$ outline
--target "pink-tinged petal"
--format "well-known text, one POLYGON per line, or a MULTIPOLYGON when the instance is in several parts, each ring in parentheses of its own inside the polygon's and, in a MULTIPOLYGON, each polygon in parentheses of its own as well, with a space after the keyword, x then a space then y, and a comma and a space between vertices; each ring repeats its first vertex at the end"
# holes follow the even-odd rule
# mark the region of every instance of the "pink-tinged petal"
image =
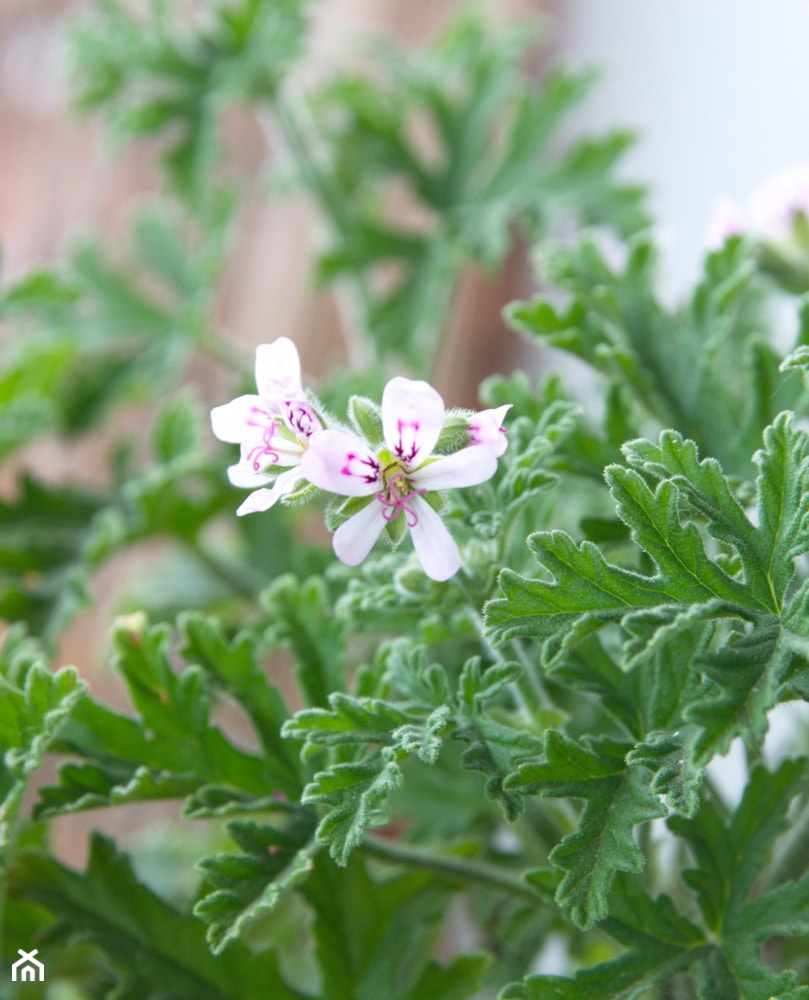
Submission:
POLYGON ((333 549, 338 558, 345 564, 351 566, 357 565, 365 559, 379 536, 385 524, 382 507, 373 499, 369 504, 338 527, 333 536, 333 549))
POLYGON ((497 469, 497 459, 493 449, 484 445, 473 445, 430 463, 414 472, 410 473, 408 477, 412 484, 418 488, 425 488, 429 491, 477 485, 488 480, 497 469))
POLYGON ((310 440, 310 445, 301 458, 301 471, 304 477, 316 486, 324 490, 345 496, 366 496, 377 492, 382 483, 380 465, 373 451, 361 439, 340 430, 328 429, 316 433, 310 440))
POLYGON ((430 578, 439 582, 449 579, 461 568, 461 558, 459 549, 439 515, 421 496, 415 496, 410 504, 416 518, 410 528, 415 550, 424 571, 430 578))
POLYGON ((219 440, 230 443, 240 443, 250 432, 250 422, 255 420, 257 411, 269 422, 271 416, 266 402, 256 395, 244 395, 238 397, 226 404, 213 408, 211 412, 211 420, 213 433, 219 440))
POLYGON ((260 395, 268 400, 277 401, 293 398, 302 398, 304 394, 302 388, 300 362, 296 346, 289 338, 281 337, 272 343, 259 345, 256 351, 255 376, 260 395))
POLYGON ((752 193, 749 203, 750 213, 762 236, 773 239, 790 237, 795 217, 798 212, 809 215, 809 163, 800 163, 780 171, 770 177, 752 193))
POLYGON ((256 490, 247 497, 236 511, 238 517, 251 513, 265 511, 274 505, 278 500, 292 492, 304 483, 298 469, 291 469, 278 476, 271 488, 264 488, 256 490))
POLYGON ((384 438, 389 448, 408 468, 424 462, 431 454, 438 440, 443 424, 445 412, 443 399, 437 391, 426 382, 412 380, 399 376, 390 380, 384 388, 381 407, 384 438))
POLYGON ((471 445, 483 445, 490 448, 497 457, 501 456, 507 448, 507 443, 506 429, 502 426, 506 414, 511 407, 510 403, 497 408, 481 411, 470 417, 468 427, 471 445))
POLYGON ((284 401, 281 405, 282 412, 287 426, 294 435, 301 441, 307 441, 316 432, 322 429, 322 425, 314 410, 305 399, 292 399, 284 401))

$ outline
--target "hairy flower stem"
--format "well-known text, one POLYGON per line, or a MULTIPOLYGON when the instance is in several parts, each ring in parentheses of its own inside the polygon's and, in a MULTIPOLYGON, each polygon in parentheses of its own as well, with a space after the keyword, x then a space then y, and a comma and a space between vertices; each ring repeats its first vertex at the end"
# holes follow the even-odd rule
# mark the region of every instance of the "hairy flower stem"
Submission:
POLYGON ((487 862, 454 856, 439 855, 425 848, 399 841, 388 840, 377 836, 366 835, 362 843, 362 850, 368 855, 394 864, 421 869, 425 869, 463 880, 493 887, 511 895, 529 898, 537 904, 541 899, 520 876, 504 868, 487 862))

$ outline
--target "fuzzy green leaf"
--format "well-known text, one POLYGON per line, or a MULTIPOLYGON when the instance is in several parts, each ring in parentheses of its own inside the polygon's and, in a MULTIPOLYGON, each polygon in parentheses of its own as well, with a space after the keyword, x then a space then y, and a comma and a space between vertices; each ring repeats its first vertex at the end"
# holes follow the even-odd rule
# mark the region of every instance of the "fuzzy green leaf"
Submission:
POLYGON ((803 760, 787 760, 773 773, 760 766, 753 771, 736 812, 728 820, 711 800, 705 800, 692 823, 678 817, 668 819, 670 828, 689 843, 696 865, 684 873, 685 880, 694 890, 704 918, 718 940, 715 952, 705 958, 699 977, 703 983, 701 996, 724 996, 744 1000, 764 1000, 786 993, 796 985, 794 972, 775 973, 761 959, 761 945, 772 937, 809 933, 809 877, 775 886, 763 895, 750 897, 776 841, 789 827, 789 803, 806 789, 806 768, 803 760))
POLYGON ((179 621, 180 630, 185 640, 181 652, 187 663, 200 665, 215 686, 236 699, 247 712, 276 775, 278 789, 291 797, 300 793, 301 779, 295 748, 281 736, 282 727, 288 716, 288 711, 279 690, 268 680, 266 672, 259 661, 256 643, 248 633, 242 633, 229 642, 216 619, 194 614, 182 615, 179 621))
POLYGON ((601 926, 629 950, 617 958, 580 971, 571 979, 554 976, 530 976, 522 983, 509 986, 500 993, 500 1000, 625 1000, 648 995, 647 991, 665 982, 697 961, 705 949, 704 938, 696 927, 677 912, 669 898, 663 894, 652 901, 640 881, 630 876, 619 876, 616 883, 610 917, 601 926))
POLYGON ((346 866, 351 851, 360 844, 366 829, 383 826, 388 822, 387 797, 402 783, 402 774, 393 749, 385 748, 358 762, 336 764, 327 771, 316 774, 313 781, 307 785, 301 800, 303 804, 316 804, 327 807, 327 811, 317 829, 318 843, 328 844, 330 853, 338 864, 346 866))
POLYGON ((339 870, 323 852, 314 859, 314 870, 300 890, 316 914, 314 932, 323 981, 319 996, 324 1000, 344 1000, 348 997, 414 1000, 420 997, 451 1000, 475 994, 487 959, 472 954, 440 968, 429 956, 453 889, 424 869, 374 880, 360 854, 353 854, 346 867, 339 870), (463 984, 470 992, 460 993, 463 984), (420 984, 424 992, 416 992, 420 984))
POLYGON ((163 625, 148 629, 142 616, 137 615, 118 620, 115 636, 116 664, 125 680, 139 717, 130 718, 85 698, 59 735, 58 750, 79 759, 79 763, 64 764, 59 787, 43 789, 39 814, 45 815, 149 798, 183 797, 213 784, 232 791, 235 798, 265 798, 275 788, 293 787, 287 766, 271 757, 256 757, 234 746, 219 728, 209 724, 210 699, 200 667, 190 666, 178 674, 169 657, 171 631, 163 625))
POLYGON ((343 690, 345 686, 344 666, 345 624, 337 615, 331 605, 323 580, 317 577, 301 582, 290 573, 276 580, 261 596, 268 620, 266 638, 268 643, 289 646, 295 655, 297 674, 309 705, 326 707, 330 693, 343 690))
POLYGON ((62 727, 75 711, 85 692, 85 686, 73 668, 66 667, 51 673, 37 649, 25 639, 21 629, 15 628, 6 636, 0 654, 0 853, 7 846, 10 830, 18 813, 29 778, 40 766, 62 727))
POLYGON ((18 858, 8 878, 13 896, 34 901, 46 907, 60 923, 61 933, 92 942, 105 951, 118 974, 124 995, 150 1000, 168 995, 183 1000, 266 1000, 268 995, 279 1000, 302 1000, 302 994, 288 987, 281 977, 274 954, 266 951, 258 955, 237 942, 223 955, 213 956, 206 943, 203 925, 192 915, 177 911, 136 880, 129 861, 109 840, 97 834, 93 837, 87 871, 81 874, 44 855, 29 853, 18 858))
POLYGON ((627 748, 602 743, 593 751, 586 749, 561 733, 551 730, 545 736, 546 762, 524 764, 505 783, 506 789, 544 796, 581 798, 587 800, 577 830, 563 839, 551 852, 549 859, 566 873, 556 893, 557 903, 567 910, 578 927, 589 927, 608 913, 607 897, 617 871, 636 872, 642 870, 644 859, 633 838, 633 826, 665 815, 666 811, 649 788, 648 778, 636 768, 627 768, 624 759, 627 748))
POLYGON ((313 816, 303 813, 292 817, 287 825, 281 828, 250 822, 230 822, 226 831, 242 850, 241 854, 221 853, 199 860, 198 867, 205 875, 209 888, 195 905, 194 914, 208 924, 208 942, 214 954, 218 954, 229 945, 238 940, 258 921, 265 917, 310 874, 315 850, 313 816))

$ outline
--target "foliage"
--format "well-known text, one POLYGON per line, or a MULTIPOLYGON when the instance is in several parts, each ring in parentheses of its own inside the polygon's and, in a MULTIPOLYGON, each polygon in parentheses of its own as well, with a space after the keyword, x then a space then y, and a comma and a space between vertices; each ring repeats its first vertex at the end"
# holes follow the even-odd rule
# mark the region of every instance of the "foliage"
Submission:
MULTIPOLYGON (((576 138, 569 122, 592 77, 551 66, 540 78, 529 69, 526 25, 496 29, 480 15, 461 12, 429 50, 406 52, 378 43, 364 72, 341 72, 303 93, 292 70, 307 50, 308 5, 296 0, 242 0, 183 5, 97 1, 74 41, 77 105, 102 116, 117 141, 153 140, 162 165, 160 197, 134 212, 130 235, 115 246, 91 237, 51 268, 34 272, 0 291, 4 363, 0 379, 0 456, 10 464, 0 508, 0 954, 8 966, 21 946, 39 948, 49 979, 9 995, 86 1000, 240 998, 590 1000, 805 1000, 809 997, 806 736, 796 724, 778 755, 767 738, 785 704, 809 698, 809 433, 805 427, 809 316, 802 294, 806 247, 786 247, 780 270, 772 247, 740 234, 707 255, 698 285, 681 306, 664 304, 656 288, 656 257, 641 189, 616 178, 627 134, 576 138), (332 372, 304 402, 317 415, 346 406, 350 425, 397 474, 378 393, 394 371, 433 378, 459 283, 469 265, 496 270, 525 241, 535 242, 541 294, 508 307, 507 319, 531 341, 573 355, 590 368, 584 393, 566 389, 564 367, 537 384, 525 373, 492 376, 480 390, 494 422, 494 443, 475 441, 469 411, 447 410, 435 446, 437 462, 478 446, 497 450, 496 472, 469 490, 416 490, 458 544, 463 568, 444 583, 426 576, 407 541, 404 516, 388 524, 392 546, 351 567, 335 562, 312 526, 309 483, 285 496, 297 503, 238 518, 225 449, 216 450, 205 411, 223 401, 196 375, 201 357, 241 392, 253 392, 252 360, 240 356, 220 321, 228 268, 254 196, 280 197, 233 157, 223 137, 234 112, 262 125, 273 155, 313 202, 328 237, 313 274, 348 300, 349 370, 332 372), (144 802, 171 819, 155 832, 91 836, 85 865, 68 866, 52 833, 58 818, 117 810, 137 828, 144 802), (98 682, 88 647, 78 667, 61 665, 68 629, 93 604, 99 617, 113 606, 108 675, 98 682), (714 761, 739 747, 746 756, 744 792, 730 803, 714 761), (563 942, 567 973, 548 975, 543 942, 563 942), (89 483, 75 448, 95 448, 103 473, 89 483), (127 582, 102 595, 112 559, 127 582), (776 321, 794 303, 790 349, 776 321)), ((363 508, 352 496, 327 513, 332 529, 363 508)), ((411 514, 409 487, 382 508, 411 514)))

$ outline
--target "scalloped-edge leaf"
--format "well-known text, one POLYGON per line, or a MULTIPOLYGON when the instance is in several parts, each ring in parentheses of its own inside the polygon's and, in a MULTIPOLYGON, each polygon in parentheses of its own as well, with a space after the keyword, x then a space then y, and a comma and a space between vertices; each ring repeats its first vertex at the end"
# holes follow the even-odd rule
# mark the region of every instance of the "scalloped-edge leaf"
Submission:
POLYGON ((204 874, 211 888, 197 901, 193 913, 208 925, 207 939, 213 953, 217 955, 244 935, 249 929, 272 912, 283 899, 306 879, 312 870, 313 855, 319 849, 314 837, 315 818, 308 814, 296 814, 283 829, 253 822, 231 822, 226 830, 244 852, 239 854, 222 852, 200 860, 197 866, 204 874))

